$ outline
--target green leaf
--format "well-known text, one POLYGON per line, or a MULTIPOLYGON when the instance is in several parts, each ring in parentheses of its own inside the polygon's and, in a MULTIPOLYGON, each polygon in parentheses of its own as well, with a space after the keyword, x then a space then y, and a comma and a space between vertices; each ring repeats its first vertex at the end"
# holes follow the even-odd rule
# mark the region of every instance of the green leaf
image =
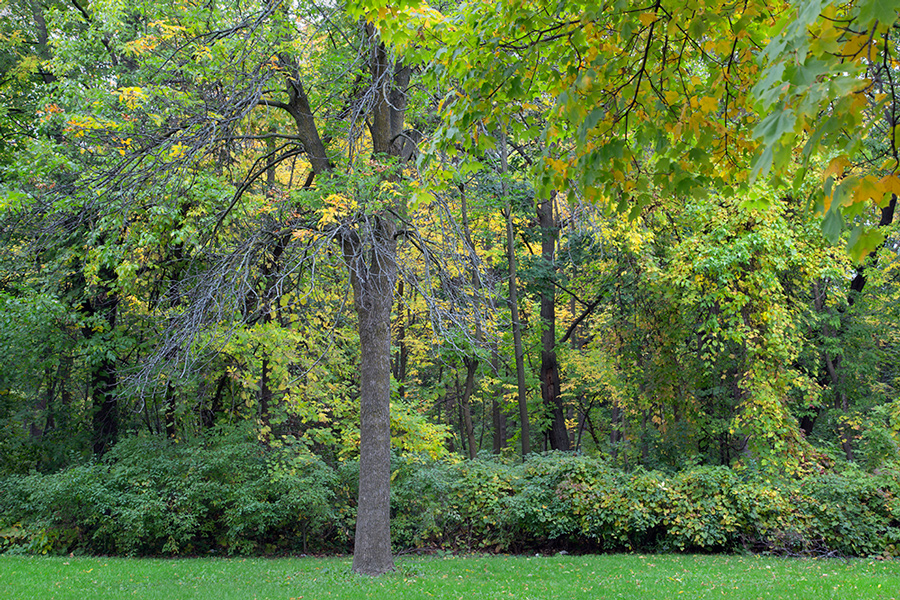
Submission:
POLYGON ((771 169, 774 159, 774 154, 771 147, 766 147, 756 159, 753 164, 750 179, 751 182, 757 181, 758 177, 767 175, 771 169))
POLYGON ((826 214, 822 222, 822 228, 824 236, 832 243, 836 243, 840 238, 843 227, 843 218, 840 211, 834 203, 831 209, 826 214))
POLYGON ((769 114, 754 130, 753 134, 755 138, 761 139, 765 145, 771 145, 778 141, 786 133, 792 133, 796 118, 792 110, 788 109, 785 109, 769 114))
POLYGON ((898 17, 898 10, 900 10, 900 3, 895 0, 865 0, 859 4, 858 18, 864 28, 877 19, 879 23, 890 25, 896 22, 898 17))
POLYGON ((867 228, 862 226, 858 226, 852 231, 848 245, 848 250, 854 261, 860 262, 870 253, 878 249, 885 242, 885 236, 881 230, 876 228, 867 228))

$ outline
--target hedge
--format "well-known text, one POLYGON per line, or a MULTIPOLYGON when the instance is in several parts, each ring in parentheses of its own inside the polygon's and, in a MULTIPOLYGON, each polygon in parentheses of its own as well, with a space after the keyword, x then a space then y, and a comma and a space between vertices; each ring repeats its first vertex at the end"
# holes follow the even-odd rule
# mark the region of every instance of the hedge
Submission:
MULTIPOLYGON (((799 479, 774 480, 724 467, 695 467, 673 474, 642 470, 625 473, 596 458, 548 452, 518 463, 489 458, 458 462, 436 461, 418 455, 394 456, 392 468, 392 536, 397 551, 419 548, 520 552, 528 550, 757 552, 852 556, 900 555, 900 467, 884 468, 872 474, 852 467, 799 479)), ((260 554, 351 551, 359 465, 351 461, 329 466, 301 447, 263 448, 250 434, 234 431, 207 437, 202 443, 184 444, 137 436, 120 442, 105 459, 53 473, 10 476, 0 480, 0 551, 24 553, 78 553, 136 555, 260 554)))

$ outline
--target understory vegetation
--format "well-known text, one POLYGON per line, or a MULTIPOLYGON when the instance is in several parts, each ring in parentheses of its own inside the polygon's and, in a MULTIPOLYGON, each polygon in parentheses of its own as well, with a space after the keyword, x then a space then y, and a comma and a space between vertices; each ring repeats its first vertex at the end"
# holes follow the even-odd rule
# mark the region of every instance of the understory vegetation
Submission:
MULTIPOLYGON (((532 454, 523 464, 488 456, 474 460, 435 460, 425 455, 395 455, 392 464, 392 538, 395 551, 426 550, 507 552, 662 551, 748 551, 811 556, 892 556, 900 553, 900 465, 887 465, 870 474, 853 467, 791 479, 776 479, 748 470, 701 466, 675 472, 618 469, 600 459, 570 454, 532 454)), ((103 460, 74 466, 55 473, 8 476, 0 484, 0 549, 13 553, 53 554, 210 555, 310 553, 343 553, 351 550, 359 463, 350 460, 330 466, 307 451, 292 446, 265 450, 245 428, 219 431, 197 444, 180 444, 148 436, 137 436, 119 443, 103 460)))

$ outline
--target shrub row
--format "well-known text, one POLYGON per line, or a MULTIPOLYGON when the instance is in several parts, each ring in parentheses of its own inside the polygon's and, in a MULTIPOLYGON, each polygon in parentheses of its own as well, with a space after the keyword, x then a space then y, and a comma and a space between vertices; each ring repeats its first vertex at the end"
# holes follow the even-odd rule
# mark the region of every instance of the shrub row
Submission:
POLYGON ((11 476, 0 482, 0 526, 0 547, 29 552, 76 551, 99 554, 152 555, 221 552, 247 554, 279 551, 301 551, 310 532, 324 532, 332 516, 330 510, 340 475, 308 453, 285 450, 265 451, 245 432, 233 431, 212 436, 203 444, 177 444, 156 438, 136 437, 121 441, 102 462, 79 466, 48 475, 11 476))
MULTIPOLYGON (((802 480, 775 481, 738 473, 726 467, 695 467, 672 475, 644 470, 627 474, 590 457, 552 454, 532 457, 522 465, 504 466, 489 462, 464 462, 450 467, 449 482, 442 493, 428 496, 439 519, 429 518, 414 530, 431 534, 431 542, 453 547, 475 547, 514 551, 548 546, 593 551, 639 550, 644 551, 693 551, 714 552, 744 550, 789 554, 863 556, 900 554, 900 469, 884 469, 873 475, 852 468, 840 473, 819 474, 802 480)), ((408 539, 406 543, 426 543, 425 539, 408 539)))
MULTIPOLYGON (((696 467, 673 475, 650 471, 622 472, 595 458, 547 453, 514 465, 491 459, 446 463, 417 456, 394 457, 392 492, 392 535, 398 550, 418 547, 515 552, 534 549, 676 551, 731 551, 739 549, 785 553, 863 556, 900 554, 900 469, 884 469, 874 475, 853 469, 787 481, 772 481, 720 467, 696 467)), ((139 436, 120 442, 105 460, 46 475, 12 476, 0 481, 0 551, 41 553, 64 552, 137 555, 344 552, 351 548, 359 467, 351 461, 332 468, 302 448, 263 449, 249 434, 233 431, 207 438, 202 444, 179 444, 139 436)))

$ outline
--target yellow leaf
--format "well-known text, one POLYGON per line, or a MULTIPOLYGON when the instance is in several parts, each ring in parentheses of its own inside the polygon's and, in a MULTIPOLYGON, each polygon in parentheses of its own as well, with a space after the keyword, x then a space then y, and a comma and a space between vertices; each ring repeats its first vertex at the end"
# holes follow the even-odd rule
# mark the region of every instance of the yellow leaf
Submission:
POLYGON ((332 206, 328 208, 324 209, 321 217, 319 223, 321 225, 326 225, 337 222, 336 216, 337 212, 332 206))
POLYGON ((169 155, 169 160, 177 160, 181 158, 185 155, 186 146, 179 143, 176 143, 171 149, 169 155))
POLYGON ((703 112, 708 114, 713 112, 717 110, 718 106, 718 99, 711 97, 705 97, 698 100, 698 104, 703 112))
POLYGON ((644 26, 646 27, 653 23, 658 19, 655 13, 645 12, 639 15, 639 19, 644 26))
POLYGON ((881 201, 885 193, 878 179, 872 175, 868 175, 860 180, 857 184, 854 190, 852 204, 873 200, 877 203, 881 201))
MULTIPOLYGON (((886 197, 889 194, 900 196, 900 178, 896 173, 883 177, 879 183, 886 197)), ((881 202, 884 203, 885 199, 883 196, 881 202)))
POLYGON ((861 54, 865 54, 862 50, 868 46, 873 37, 866 33, 851 35, 848 40, 842 44, 840 52, 844 57, 856 57, 861 54))
POLYGON ((827 180, 830 177, 840 178, 846 170, 851 164, 850 160, 845 155, 841 155, 831 160, 823 175, 823 180, 827 180))

